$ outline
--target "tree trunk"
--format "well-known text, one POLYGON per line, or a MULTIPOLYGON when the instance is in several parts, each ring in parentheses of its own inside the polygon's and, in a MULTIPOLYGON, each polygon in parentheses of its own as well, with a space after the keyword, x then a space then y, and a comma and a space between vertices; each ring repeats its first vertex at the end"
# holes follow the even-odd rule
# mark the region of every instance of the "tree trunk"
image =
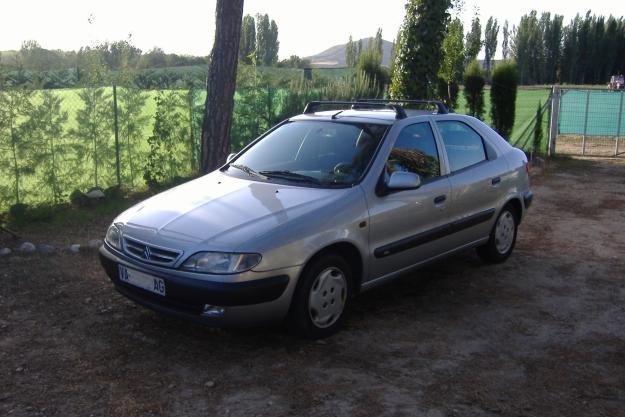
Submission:
POLYGON ((230 134, 236 84, 236 78, 238 59, 238 52, 241 33, 244 0, 217 0, 215 41, 211 52, 207 82, 207 92, 201 138, 201 171, 205 173, 209 172, 224 164, 230 149, 230 134))

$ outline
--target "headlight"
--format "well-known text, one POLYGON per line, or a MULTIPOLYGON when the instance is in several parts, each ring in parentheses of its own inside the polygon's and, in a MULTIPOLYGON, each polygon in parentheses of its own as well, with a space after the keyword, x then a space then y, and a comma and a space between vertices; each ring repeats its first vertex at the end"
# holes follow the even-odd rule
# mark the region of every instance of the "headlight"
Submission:
POLYGON ((262 258, 260 254, 229 253, 213 252, 201 252, 192 256, 185 261, 181 268, 185 270, 196 272, 218 274, 230 274, 243 272, 249 270, 258 265, 262 258))
POLYGON ((115 248, 119 250, 121 250, 121 233, 119 229, 115 224, 111 225, 107 231, 105 239, 106 243, 115 248))

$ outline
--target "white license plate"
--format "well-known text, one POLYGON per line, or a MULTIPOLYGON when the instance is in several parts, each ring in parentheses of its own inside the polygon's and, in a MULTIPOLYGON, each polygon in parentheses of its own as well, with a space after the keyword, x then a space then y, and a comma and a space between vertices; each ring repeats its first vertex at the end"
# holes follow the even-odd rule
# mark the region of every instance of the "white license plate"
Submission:
POLYGON ((118 265, 119 275, 119 279, 124 282, 162 296, 166 296, 166 289, 164 280, 135 270, 129 269, 122 265, 118 265))

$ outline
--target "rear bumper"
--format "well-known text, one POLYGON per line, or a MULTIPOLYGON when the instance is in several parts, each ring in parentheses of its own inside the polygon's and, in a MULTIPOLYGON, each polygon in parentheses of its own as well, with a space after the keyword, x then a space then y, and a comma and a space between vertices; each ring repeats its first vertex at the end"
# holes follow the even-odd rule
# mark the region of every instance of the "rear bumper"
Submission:
POLYGON ((278 322, 284 318, 288 311, 295 280, 290 278, 299 273, 292 268, 263 274, 259 273, 258 279, 249 279, 238 282, 234 276, 231 282, 193 279, 175 270, 167 271, 162 268, 154 268, 140 263, 104 245, 99 252, 101 264, 118 291, 123 295, 139 304, 159 312, 210 325, 222 327, 252 325, 262 323, 278 322), (165 282, 166 296, 155 294, 119 280, 119 265, 160 278, 165 282), (220 307, 224 310, 223 316, 217 317, 203 315, 205 305, 220 307))

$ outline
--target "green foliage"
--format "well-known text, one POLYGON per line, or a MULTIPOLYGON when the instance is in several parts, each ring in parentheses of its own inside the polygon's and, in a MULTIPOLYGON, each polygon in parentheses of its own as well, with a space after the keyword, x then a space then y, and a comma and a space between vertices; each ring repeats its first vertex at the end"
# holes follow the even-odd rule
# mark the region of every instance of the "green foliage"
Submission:
POLYGON ((543 77, 542 71, 544 64, 544 52, 542 34, 536 10, 527 15, 522 16, 518 27, 515 28, 511 48, 512 55, 517 63, 519 74, 519 79, 521 84, 533 84, 539 82, 543 77))
POLYGON ((93 168, 91 183, 81 184, 82 186, 97 185, 110 182, 114 176, 112 162, 115 150, 111 138, 113 132, 112 121, 112 110, 111 93, 102 87, 88 87, 79 91, 78 96, 84 106, 76 112, 76 127, 69 132, 74 138, 84 138, 88 142, 76 142, 75 149, 78 160, 90 160, 93 168))
POLYGON ((464 93, 469 109, 469 114, 475 118, 482 119, 484 111, 484 94, 485 78, 484 73, 478 61, 476 60, 470 63, 465 72, 464 81, 464 93))
POLYGON ((445 36, 447 23, 449 19, 448 9, 451 5, 450 0, 409 0, 402 28, 402 34, 397 49, 391 86, 389 92, 392 98, 400 99, 421 98, 430 98, 435 95, 438 75, 442 59, 442 44, 445 36))
POLYGON ((498 41, 498 36, 500 28, 496 19, 491 16, 488 20, 486 25, 484 37, 485 63, 486 71, 486 75, 487 79, 490 79, 491 69, 494 63, 494 58, 496 53, 498 41))
POLYGON ((533 140, 532 149, 534 153, 541 153, 541 145, 543 138, 543 117, 542 106, 540 102, 538 102, 538 105, 535 119, 534 132, 533 140))
POLYGON ((358 60, 357 71, 364 74, 381 88, 388 82, 389 77, 387 71, 382 66, 382 55, 379 51, 379 49, 376 44, 372 42, 366 50, 362 52, 358 60))
POLYGON ((137 161, 141 161, 145 160, 145 155, 138 144, 143 138, 143 134, 150 121, 150 117, 145 112, 145 108, 148 97, 147 93, 136 88, 132 87, 128 87, 118 89, 118 117, 119 135, 122 151, 122 160, 127 170, 123 170, 124 176, 123 182, 133 187, 138 181, 137 174, 138 176, 143 167, 137 165, 137 161))
POLYGON ((359 57, 359 53, 358 44, 354 42, 352 36, 350 35, 348 42, 346 45, 345 52, 346 65, 349 67, 355 67, 358 62, 359 57))
POLYGON ((481 37, 482 30, 481 29, 481 24, 479 16, 476 11, 471 24, 471 29, 466 36, 465 59, 465 66, 468 66, 472 61, 476 59, 482 47, 483 43, 481 37))
POLYGON ((154 119, 154 126, 152 135, 147 140, 150 148, 144 173, 144 178, 149 187, 156 187, 164 182, 173 180, 185 165, 184 153, 185 143, 182 139, 189 137, 188 125, 185 121, 184 100, 178 92, 174 91, 159 92, 155 98, 156 112, 154 119))
POLYGON ((64 199, 64 191, 69 185, 72 161, 68 157, 71 151, 66 135, 65 128, 68 118, 68 111, 64 110, 63 99, 49 90, 44 90, 41 94, 39 103, 35 105, 24 127, 28 130, 29 144, 26 154, 22 156, 22 160, 26 160, 29 165, 37 168, 37 185, 42 194, 47 190, 46 200, 58 204, 64 199))
POLYGON ((278 38, 278 28, 276 22, 272 20, 270 21, 269 17, 266 13, 265 15, 257 15, 256 22, 257 22, 256 37, 256 62, 262 65, 271 66, 276 64, 278 60, 279 45, 278 38))
POLYGON ((511 135, 514 124, 517 92, 519 80, 518 72, 516 65, 508 61, 504 61, 495 67, 492 77, 491 98, 491 115, 493 128, 505 138, 509 139, 511 135))
POLYGON ((252 64, 251 56, 255 53, 256 47, 256 35, 255 22, 254 17, 250 15, 246 15, 243 19, 242 24, 242 31, 239 50, 239 59, 241 63, 248 64, 252 64))
POLYGON ((510 36, 509 24, 507 20, 506 20, 503 27, 502 32, 503 32, 502 49, 502 54, 503 60, 507 60, 509 56, 510 50, 509 38, 510 36))
POLYGON ((26 118, 32 110, 32 91, 25 88, 17 88, 0 93, 0 145, 2 161, 0 168, 3 177, 7 178, 13 176, 13 198, 16 203, 21 203, 21 175, 33 168, 19 158, 28 150, 27 141, 28 139, 26 125, 26 118))
POLYGON ((308 59, 304 59, 296 55, 291 55, 289 58, 278 62, 278 68, 296 68, 300 69, 309 68, 312 62, 308 59))
POLYGON ((445 101, 449 107, 454 108, 456 104, 456 97, 458 96, 453 94, 453 84, 457 85, 462 74, 464 55, 464 31, 462 22, 458 17, 448 24, 447 34, 443 42, 443 58, 439 74, 440 80, 441 78, 446 88, 438 90, 443 94, 438 93, 441 97, 445 97, 445 101))

